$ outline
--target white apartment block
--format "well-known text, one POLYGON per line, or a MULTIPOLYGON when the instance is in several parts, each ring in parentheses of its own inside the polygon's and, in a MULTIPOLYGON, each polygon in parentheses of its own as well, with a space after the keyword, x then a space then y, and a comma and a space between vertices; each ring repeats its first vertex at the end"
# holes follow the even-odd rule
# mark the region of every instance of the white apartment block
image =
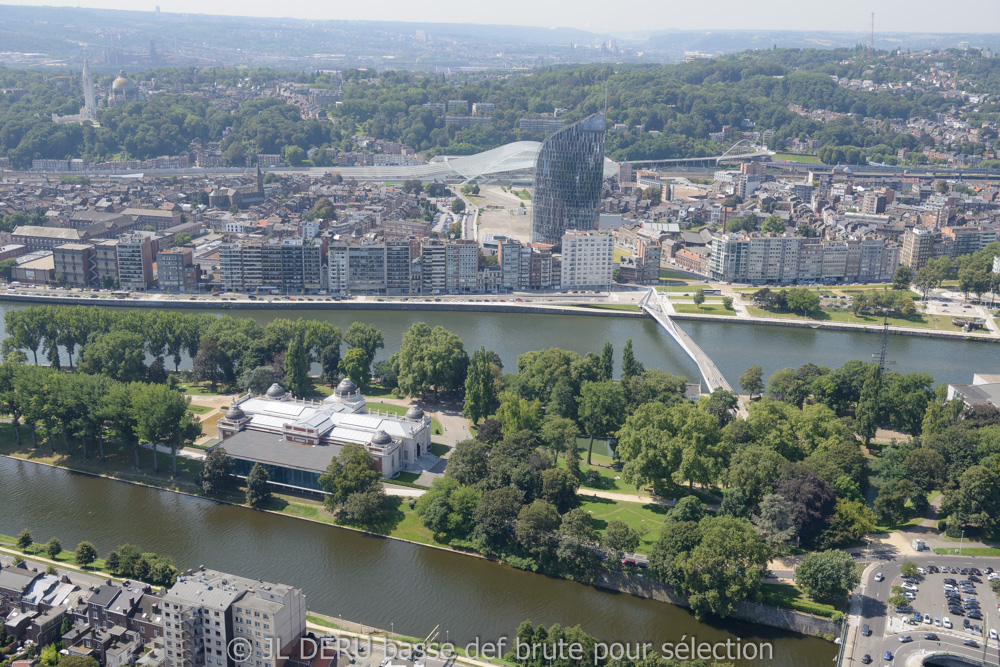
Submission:
POLYGON ((606 288, 612 281, 614 240, 611 235, 592 231, 570 230, 561 238, 561 280, 560 285, 562 289, 587 288, 606 288))
POLYGON ((713 239, 710 272, 714 280, 759 284, 772 283, 843 282, 870 282, 891 280, 900 259, 900 248, 898 244, 873 238, 854 239, 839 241, 824 241, 791 235, 729 234, 713 239))
POLYGON ((177 581, 162 599, 166 667, 272 667, 280 667, 293 645, 306 630, 305 597, 300 590, 284 585, 261 582, 202 568, 177 577, 177 581), (238 663, 234 659, 234 654, 242 660, 238 663))

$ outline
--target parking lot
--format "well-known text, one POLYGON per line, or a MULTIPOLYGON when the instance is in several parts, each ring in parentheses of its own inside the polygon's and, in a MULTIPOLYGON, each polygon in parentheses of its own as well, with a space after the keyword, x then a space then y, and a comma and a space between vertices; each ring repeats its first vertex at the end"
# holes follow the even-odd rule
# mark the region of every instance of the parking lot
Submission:
MULTIPOLYGON (((896 612, 890 620, 888 632, 912 636, 914 641, 927 641, 925 634, 951 634, 982 642, 1000 629, 1000 613, 997 608, 997 595, 990 589, 988 567, 969 568, 949 567, 929 561, 922 565, 923 573, 908 581, 901 575, 893 578, 891 586, 901 586, 911 595, 910 605, 913 611, 905 614, 896 612), (946 580, 951 583, 950 594, 945 592, 946 580)), ((993 639, 996 644, 996 636, 992 635, 993 639)))

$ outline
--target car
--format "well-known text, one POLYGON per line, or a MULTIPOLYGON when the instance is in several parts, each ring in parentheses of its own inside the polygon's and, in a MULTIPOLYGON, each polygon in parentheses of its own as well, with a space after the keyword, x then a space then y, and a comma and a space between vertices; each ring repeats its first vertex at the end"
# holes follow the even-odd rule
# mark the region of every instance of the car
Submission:
POLYGON ((990 640, 991 639, 996 640, 1000 640, 1000 636, 998 636, 998 631, 994 628, 990 628, 989 633, 990 640))
POLYGON ((912 592, 908 591, 904 593, 905 597, 910 600, 915 600, 916 598, 916 594, 912 592))
POLYGON ((969 628, 971 625, 968 619, 963 619, 963 625, 965 628, 969 628))
POLYGON ((935 617, 934 620, 934 626, 937 627, 942 627, 942 624, 940 619, 935 617))
POLYGON ((989 575, 994 573, 994 571, 992 567, 986 567, 984 570, 985 574, 989 575))
POLYGON ((630 558, 626 558, 621 561, 624 566, 634 567, 636 565, 636 561, 635 560, 630 558))
POLYGON ((930 625, 932 622, 931 618, 929 614, 924 614, 923 618, 923 622, 926 624, 930 625))
POLYGON ((973 628, 974 634, 981 635, 982 635, 982 628, 978 625, 974 625, 973 628))
POLYGON ((876 573, 874 579, 876 582, 880 582, 884 581, 885 577, 881 572, 877 572, 879 573, 876 573))
POLYGON ((982 620, 982 615, 980 611, 976 610, 972 610, 968 612, 968 617, 975 620, 982 620))
POLYGON ((923 637, 925 640, 932 641, 939 641, 939 637, 936 634, 932 633, 925 633, 923 637))
POLYGON ((904 582, 912 584, 917 584, 918 582, 917 578, 906 576, 902 576, 904 577, 901 577, 904 582))
POLYGON ((901 635, 899 638, 899 642, 902 643, 908 643, 913 641, 912 637, 909 635, 901 635))
POLYGON ((958 582, 953 578, 946 578, 943 580, 945 584, 949 584, 954 585, 958 582))
POLYGON ((945 629, 952 629, 953 627, 952 623, 949 617, 945 616, 942 620, 942 624, 945 629))
POLYGON ((907 582, 907 583, 902 584, 902 588, 906 590, 914 591, 918 591, 919 590, 917 586, 911 583, 907 582))
POLYGON ((976 648, 979 646, 977 641, 973 639, 967 639, 963 640, 963 645, 971 647, 976 648))
POLYGON ((870 664, 872 663, 872 659, 870 655, 871 654, 864 654, 862 658, 861 657, 861 662, 864 664, 870 664))
POLYGON ((872 630, 868 625, 866 622, 865 624, 861 626, 861 634, 866 637, 871 637, 872 635, 872 630))
POLYGON ((887 661, 891 661, 893 659, 893 655, 891 651, 887 650, 886 650, 884 654, 883 659, 887 661))
POLYGON ((968 578, 968 581, 976 583, 982 583, 982 581, 978 576, 974 575, 970 575, 968 578))

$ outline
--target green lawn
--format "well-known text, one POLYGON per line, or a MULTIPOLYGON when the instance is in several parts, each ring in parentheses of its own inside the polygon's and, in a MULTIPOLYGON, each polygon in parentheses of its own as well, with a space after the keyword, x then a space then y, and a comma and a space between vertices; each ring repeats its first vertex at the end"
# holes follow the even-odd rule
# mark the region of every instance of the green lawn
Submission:
POLYGON ((430 450, 433 455, 440 457, 444 457, 452 448, 447 445, 439 443, 434 443, 432 442, 430 450))
POLYGON ((531 194, 525 189, 515 192, 519 198, 523 200, 528 201, 532 200, 531 194))
POLYGON ((822 164, 817 156, 806 154, 776 153, 770 158, 774 161, 786 161, 799 162, 819 165, 822 164))
POLYGON ((647 553, 656 540, 663 522, 663 517, 670 508, 666 506, 615 501, 601 498, 581 498, 580 507, 591 515, 596 529, 603 536, 610 521, 620 520, 638 532, 641 540, 639 549, 640 553, 647 553))
MULTIPOLYGON (((401 416, 409 409, 405 406, 373 401, 366 401, 366 406, 372 410, 375 410, 401 416)), ((437 419, 432 417, 431 422, 433 435, 440 435, 443 431, 441 424, 437 419)))
POLYGON ((662 286, 658 286, 656 290, 672 293, 687 293, 688 295, 692 295, 700 289, 711 289, 710 285, 702 283, 691 283, 693 284, 662 286))
POLYGON ((935 548, 934 553, 939 555, 948 554, 956 554, 961 553, 961 555, 982 556, 1000 556, 1000 548, 982 547, 958 547, 954 548, 935 548))
MULTIPOLYGON (((594 470, 602 477, 600 483, 592 485, 582 482, 580 487, 619 493, 652 495, 652 491, 648 488, 639 488, 632 484, 625 482, 622 478, 621 473, 606 467, 586 464, 586 450, 580 452, 581 457, 580 468, 583 473, 594 470)), ((558 466, 561 470, 566 468, 565 456, 560 456, 558 466)), ((596 454, 591 459, 595 461, 608 458, 596 454)))
POLYGON ((660 280, 675 280, 688 281, 692 279, 691 275, 669 268, 661 268, 659 270, 659 276, 660 280))
POLYGON ((705 303, 700 306, 693 304, 681 304, 673 303, 674 311, 681 313, 690 313, 720 315, 735 315, 735 310, 726 309, 721 303, 705 303))
POLYGON ((178 385, 178 390, 185 394, 196 395, 222 395, 227 393, 221 385, 213 389, 208 382, 192 382, 190 383, 182 383, 178 385))
POLYGON ((188 405, 188 411, 194 414, 198 415, 202 415, 208 413, 215 408, 193 404, 188 405))
MULTIPOLYGON (((749 315, 759 317, 769 317, 791 319, 807 319, 819 321, 827 321, 844 322, 877 326, 882 324, 883 318, 874 316, 856 316, 850 308, 824 308, 817 314, 804 317, 793 313, 768 311, 748 305, 746 308, 749 315)), ((892 317, 888 319, 890 326, 922 328, 949 331, 960 331, 961 329, 952 324, 950 316, 919 314, 912 318, 892 317)))
POLYGON ((796 610, 829 618, 838 610, 832 605, 815 602, 796 586, 786 584, 764 583, 762 603, 796 610))
POLYGON ((621 260, 625 257, 629 257, 631 254, 621 249, 616 247, 613 252, 613 264, 620 264, 621 260))

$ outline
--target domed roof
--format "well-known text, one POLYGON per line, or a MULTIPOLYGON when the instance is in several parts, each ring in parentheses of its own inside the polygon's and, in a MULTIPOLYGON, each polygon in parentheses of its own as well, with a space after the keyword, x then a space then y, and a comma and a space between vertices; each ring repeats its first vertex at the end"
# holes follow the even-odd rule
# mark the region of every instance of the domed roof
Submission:
POLYGON ((126 75, 124 69, 119 71, 119 76, 112 82, 112 90, 118 90, 135 88, 136 84, 129 79, 126 75))
POLYGON ((358 393, 359 390, 355 383, 349 378, 344 378, 337 386, 334 392, 335 396, 350 396, 358 393))
POLYGON ((392 441, 391 437, 383 430, 379 430, 371 440, 371 444, 376 445, 386 445, 391 443, 392 441))
POLYGON ((424 413, 417 405, 413 405, 406 411, 405 416, 406 419, 415 420, 420 420, 424 418, 424 413))
POLYGON ((277 383, 273 383, 266 392, 266 396, 269 398, 281 398, 285 396, 285 390, 277 383))
POLYGON ((244 419, 246 415, 241 408, 237 405, 233 405, 225 412, 225 419, 232 421, 236 421, 244 419))

